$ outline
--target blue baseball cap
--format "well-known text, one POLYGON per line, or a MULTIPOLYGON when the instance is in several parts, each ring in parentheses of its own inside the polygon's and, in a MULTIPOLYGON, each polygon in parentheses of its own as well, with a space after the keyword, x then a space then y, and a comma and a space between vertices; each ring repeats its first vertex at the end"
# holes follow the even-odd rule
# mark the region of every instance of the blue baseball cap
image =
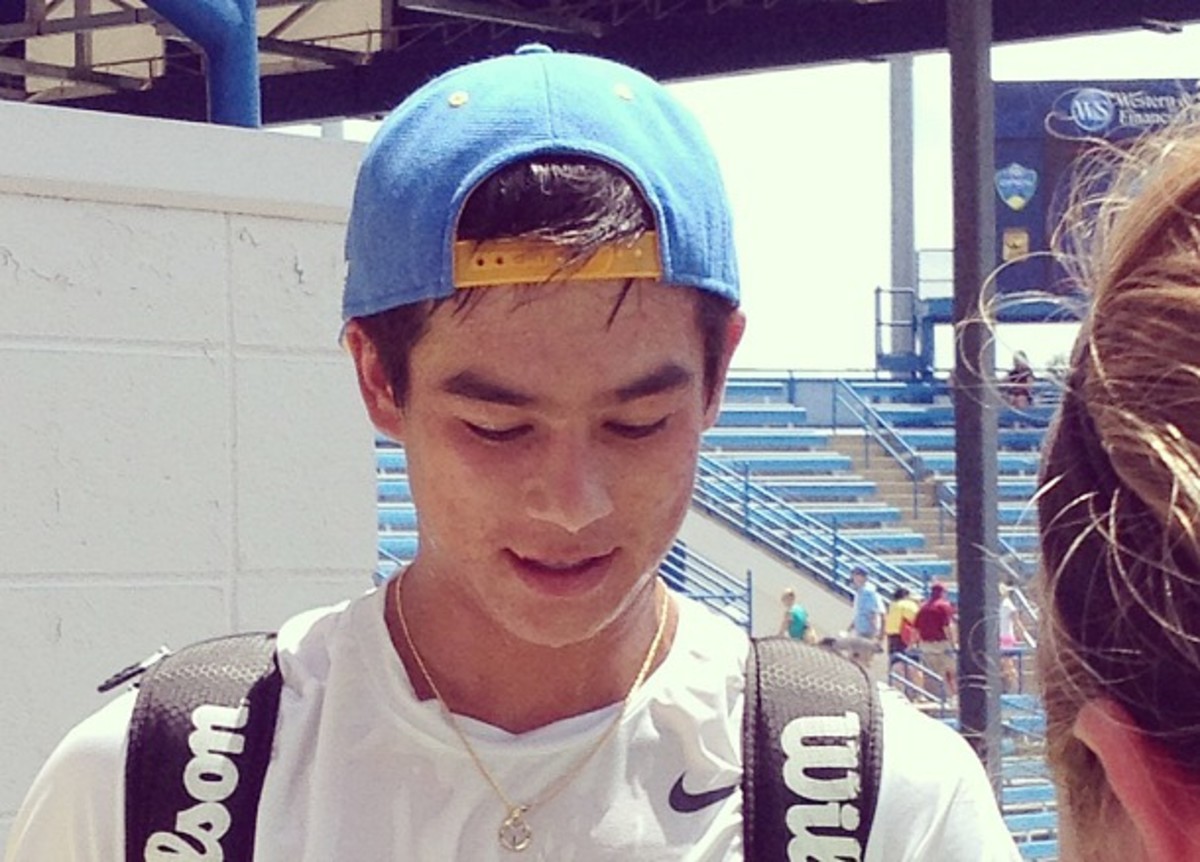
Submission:
POLYGON ((663 282, 708 290, 737 305, 739 292, 730 210, 716 159, 697 121, 662 85, 630 67, 591 56, 554 52, 542 45, 527 45, 508 55, 466 65, 447 72, 415 91, 388 116, 367 148, 358 175, 346 239, 347 275, 342 302, 345 320, 425 300, 447 297, 465 284, 455 276, 457 219, 468 196, 483 180, 507 164, 553 155, 592 157, 612 165, 628 177, 642 193, 654 216, 652 246, 619 253, 626 258, 653 257, 648 270, 617 265, 612 275, 652 274, 663 282))

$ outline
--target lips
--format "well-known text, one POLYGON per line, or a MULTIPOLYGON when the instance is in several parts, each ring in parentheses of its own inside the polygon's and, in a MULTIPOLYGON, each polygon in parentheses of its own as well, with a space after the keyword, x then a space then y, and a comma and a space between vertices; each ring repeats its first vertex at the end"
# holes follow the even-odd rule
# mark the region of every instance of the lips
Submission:
POLYGON ((606 580, 611 568, 611 564, 617 553, 615 549, 601 554, 591 555, 562 555, 526 556, 511 550, 507 552, 513 570, 522 582, 537 593, 559 597, 585 594, 596 588, 606 580))
POLYGON ((585 556, 575 556, 568 558, 526 556, 514 551, 509 551, 515 561, 523 567, 529 568, 550 575, 568 575, 582 573, 601 563, 605 562, 612 557, 615 552, 611 551, 601 554, 585 556))

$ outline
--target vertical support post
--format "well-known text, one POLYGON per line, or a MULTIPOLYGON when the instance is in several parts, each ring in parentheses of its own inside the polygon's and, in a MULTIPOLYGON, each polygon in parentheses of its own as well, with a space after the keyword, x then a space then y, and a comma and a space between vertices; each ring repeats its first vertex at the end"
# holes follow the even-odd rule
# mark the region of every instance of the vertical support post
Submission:
POLYGON ((954 286, 953 317, 956 330, 955 399, 957 500, 956 508, 960 646, 959 655, 960 721, 963 734, 981 758, 995 789, 1000 789, 1000 737, 998 653, 998 584, 994 561, 997 550, 997 414, 994 392, 995 356, 989 325, 980 318, 979 309, 990 304, 992 288, 989 276, 995 262, 994 167, 994 115, 989 53, 992 39, 992 0, 946 0, 951 76, 954 242, 954 286))
MULTIPOLYGON (((92 30, 83 30, 75 33, 74 38, 74 64, 77 69, 91 70, 94 61, 93 50, 93 41, 92 30)), ((74 7, 75 17, 82 18, 89 17, 92 13, 92 0, 75 0, 74 7)))
POLYGON ((206 57, 210 121, 219 124, 256 128, 261 125, 261 104, 257 36, 256 0, 145 0, 146 4, 173 24, 203 49, 206 57))
POLYGON ((750 470, 748 465, 743 464, 742 480, 743 528, 749 531, 750 527, 750 470))
POLYGON ((831 574, 836 582, 839 582, 839 558, 840 554, 839 541, 839 531, 837 519, 834 519, 831 543, 831 574))
POLYGON ((890 352, 894 355, 915 356, 916 272, 915 257, 913 60, 911 55, 900 55, 889 59, 891 212, 891 341, 890 352))
POLYGON ((754 631, 754 603, 753 598, 754 594, 753 585, 753 570, 748 568, 746 571, 746 583, 748 630, 752 635, 754 631))

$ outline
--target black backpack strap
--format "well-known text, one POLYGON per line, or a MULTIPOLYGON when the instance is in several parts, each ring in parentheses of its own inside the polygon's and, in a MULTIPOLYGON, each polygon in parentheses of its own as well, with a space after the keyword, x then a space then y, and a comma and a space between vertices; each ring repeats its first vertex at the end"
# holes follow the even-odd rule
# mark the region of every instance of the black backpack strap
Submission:
POLYGON ((799 859, 820 862, 860 862, 864 857, 878 797, 882 760, 882 721, 876 688, 858 665, 830 651, 791 638, 754 639, 748 662, 743 730, 743 804, 745 859, 757 862, 780 862, 799 859), (793 839, 800 854, 788 849, 793 839))
POLYGON ((251 633, 195 643, 154 663, 142 676, 130 726, 126 762, 126 862, 149 862, 178 858, 223 859, 227 862, 248 862, 252 859, 258 802, 272 748, 281 687, 273 634, 251 633))

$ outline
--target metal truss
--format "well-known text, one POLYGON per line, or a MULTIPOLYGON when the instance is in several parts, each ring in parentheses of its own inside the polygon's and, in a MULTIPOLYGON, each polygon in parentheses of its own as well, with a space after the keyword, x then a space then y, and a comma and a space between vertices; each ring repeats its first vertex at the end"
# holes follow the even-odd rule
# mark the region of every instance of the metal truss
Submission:
MULTIPOLYGON (((264 119, 269 122, 370 114, 386 109, 411 88, 458 61, 509 50, 525 41, 546 41, 560 49, 606 54, 664 79, 945 49, 948 5, 964 0, 257 0, 264 119)), ((199 49, 140 0, 10 0, 0 3, 0 98, 49 102, 150 115, 203 119, 203 57, 199 49)), ((1167 33, 1200 18, 1200 0, 993 0, 995 40, 1005 41, 1139 27, 1167 33)))

